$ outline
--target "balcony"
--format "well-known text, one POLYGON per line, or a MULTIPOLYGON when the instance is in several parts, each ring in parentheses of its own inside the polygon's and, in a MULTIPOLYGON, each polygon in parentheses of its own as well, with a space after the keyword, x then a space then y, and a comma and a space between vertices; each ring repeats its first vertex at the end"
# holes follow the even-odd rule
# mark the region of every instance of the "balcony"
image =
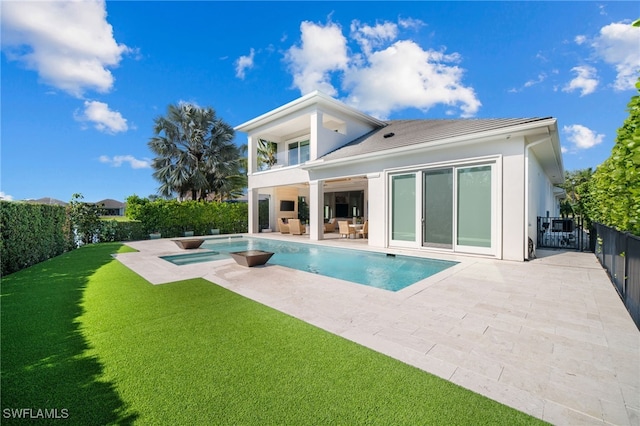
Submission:
POLYGON ((258 171, 263 171, 298 165, 304 163, 310 159, 310 142, 307 137, 302 140, 296 141, 291 141, 278 143, 260 139, 258 143, 257 154, 257 159, 258 171))

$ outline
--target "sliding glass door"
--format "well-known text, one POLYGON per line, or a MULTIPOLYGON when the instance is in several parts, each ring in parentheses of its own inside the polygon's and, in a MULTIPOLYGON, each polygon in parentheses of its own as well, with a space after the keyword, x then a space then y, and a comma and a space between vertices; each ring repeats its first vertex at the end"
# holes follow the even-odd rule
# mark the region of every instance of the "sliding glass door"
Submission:
POLYGON ((453 166, 400 173, 390 175, 390 220, 389 237, 391 245, 402 247, 425 247, 451 250, 457 252, 484 254, 495 254, 497 244, 496 217, 496 198, 495 163, 486 164, 453 166))
POLYGON ((395 175, 391 179, 391 189, 392 193, 391 208, 391 241, 398 242, 403 245, 407 242, 415 244, 416 238, 416 173, 395 175))
POLYGON ((423 226, 423 245, 429 247, 448 248, 452 248, 453 242, 453 210, 454 206, 453 201, 453 169, 441 169, 443 170, 424 171, 423 176, 423 218, 422 222, 423 226))
POLYGON ((493 254, 494 216, 493 169, 492 165, 481 165, 477 166, 453 167, 440 169, 426 170, 422 172, 422 245, 426 247, 449 249, 456 251, 485 254, 493 254))
POLYGON ((457 236, 456 243, 458 247, 463 246, 481 248, 491 248, 492 242, 492 190, 491 165, 463 168, 457 169, 457 236))

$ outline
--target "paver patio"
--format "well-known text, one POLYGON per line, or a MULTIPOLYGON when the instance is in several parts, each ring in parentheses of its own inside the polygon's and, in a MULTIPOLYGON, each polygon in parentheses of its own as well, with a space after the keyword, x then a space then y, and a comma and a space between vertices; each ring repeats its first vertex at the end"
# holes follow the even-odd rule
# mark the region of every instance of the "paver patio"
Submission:
MULTIPOLYGON (((640 334, 604 271, 592 253, 540 251, 535 261, 520 263, 474 257, 422 254, 429 257, 460 261, 457 265, 396 293, 273 265, 251 268, 239 266, 231 259, 177 267, 156 256, 176 253, 177 248, 169 239, 128 243, 140 252, 117 254, 117 259, 154 284, 196 277, 202 277, 240 294, 348 339, 554 424, 605 424, 640 425, 640 334)), ((368 249, 361 241, 328 239, 321 244, 368 249)), ((305 237, 275 235, 262 236, 303 242, 305 237)), ((385 250, 397 254, 399 250, 385 250)))

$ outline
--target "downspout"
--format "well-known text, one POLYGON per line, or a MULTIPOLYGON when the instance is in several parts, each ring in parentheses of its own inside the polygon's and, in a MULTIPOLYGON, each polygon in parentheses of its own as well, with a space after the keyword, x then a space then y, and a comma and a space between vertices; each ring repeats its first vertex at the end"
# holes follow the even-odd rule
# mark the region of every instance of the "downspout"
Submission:
POLYGON ((547 126, 547 136, 539 140, 527 144, 525 139, 524 171, 524 220, 523 239, 524 243, 523 252, 525 254, 524 259, 528 260, 528 240, 529 236, 528 232, 529 222, 529 153, 531 148, 537 145, 547 141, 550 139, 550 133, 547 126))

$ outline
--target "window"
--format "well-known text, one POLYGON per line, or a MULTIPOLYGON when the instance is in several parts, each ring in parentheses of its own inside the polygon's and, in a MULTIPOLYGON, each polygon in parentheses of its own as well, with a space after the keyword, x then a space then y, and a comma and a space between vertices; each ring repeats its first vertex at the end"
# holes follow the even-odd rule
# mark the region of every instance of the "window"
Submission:
POLYGON ((310 154, 309 139, 304 141, 299 141, 288 144, 288 164, 293 165, 302 164, 310 159, 310 154))

